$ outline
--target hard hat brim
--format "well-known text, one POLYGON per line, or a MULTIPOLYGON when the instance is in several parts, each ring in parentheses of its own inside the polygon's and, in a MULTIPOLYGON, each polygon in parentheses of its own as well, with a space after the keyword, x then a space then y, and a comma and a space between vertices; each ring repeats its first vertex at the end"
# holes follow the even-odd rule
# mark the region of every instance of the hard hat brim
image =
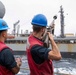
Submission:
POLYGON ((47 25, 36 23, 33 22, 30 24, 35 25, 47 27, 47 25))
POLYGON ((7 30, 11 28, 8 27, 0 29, 0 31, 3 30, 7 30))

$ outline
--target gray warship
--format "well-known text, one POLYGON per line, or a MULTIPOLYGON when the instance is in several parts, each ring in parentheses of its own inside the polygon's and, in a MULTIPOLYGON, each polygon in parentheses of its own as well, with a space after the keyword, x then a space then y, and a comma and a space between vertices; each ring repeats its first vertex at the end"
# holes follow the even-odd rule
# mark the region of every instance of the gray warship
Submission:
MULTIPOLYGON (((67 34, 67 37, 64 33, 64 12, 62 6, 60 6, 60 20, 61 28, 61 32, 60 36, 54 36, 54 39, 57 44, 57 46, 58 46, 61 53, 63 57, 74 57, 75 59, 76 55, 75 56, 76 52, 76 36, 74 36, 71 34, 67 34)), ((16 29, 15 31, 15 27, 19 22, 18 20, 14 25, 14 34, 15 38, 13 38, 7 39, 6 44, 11 48, 14 50, 14 54, 25 54, 26 52, 25 48, 26 50, 26 45, 27 39, 30 34, 30 32, 29 34, 27 29, 25 34, 17 34, 19 33, 15 34, 16 29)), ((18 27, 18 29, 19 29, 19 28, 18 27)))
MULTIPOLYGON (((68 35, 67 37, 64 33, 64 12, 62 6, 60 6, 60 20, 61 32, 60 36, 54 36, 54 39, 57 44, 62 55, 62 56, 67 57, 72 57, 76 58, 76 54, 75 56, 76 52, 76 36, 71 35, 73 34, 68 34, 68 35)), ((30 34, 30 32, 29 34, 27 29, 25 34, 20 34, 18 33, 19 31, 19 27, 21 27, 17 24, 21 21, 19 19, 17 22, 13 24, 13 29, 14 33, 12 34, 10 34, 10 38, 8 38, 5 42, 9 47, 13 49, 14 54, 19 55, 19 54, 23 55, 26 54, 26 45, 27 39, 30 34), (15 37, 12 37, 13 34, 15 37), (17 25, 17 29, 16 27, 17 25), (17 31, 17 34, 16 32, 17 31)), ((5 7, 2 3, 1 1, 0 4, 0 18, 3 18, 5 14, 5 7)), ((54 35, 54 31, 53 29, 53 33, 54 35)))

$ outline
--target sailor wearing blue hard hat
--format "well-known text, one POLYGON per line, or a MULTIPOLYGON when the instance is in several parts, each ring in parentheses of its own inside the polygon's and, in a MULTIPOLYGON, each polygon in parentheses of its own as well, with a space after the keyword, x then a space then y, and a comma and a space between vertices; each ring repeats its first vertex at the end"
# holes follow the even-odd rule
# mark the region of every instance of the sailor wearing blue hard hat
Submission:
POLYGON ((42 14, 37 14, 39 15, 35 15, 32 20, 31 24, 34 25, 42 26, 46 27, 47 25, 47 18, 42 14))
POLYGON ((27 57, 30 70, 30 75, 54 75, 53 67, 52 60, 60 60, 61 58, 61 56, 60 51, 59 51, 57 46, 55 42, 54 41, 52 34, 51 35, 48 31, 49 41, 51 41, 52 47, 52 49, 49 49, 44 46, 44 42, 42 40, 42 35, 44 34, 47 24, 47 19, 45 15, 41 14, 38 14, 34 16, 31 22, 31 23, 33 26, 33 30, 32 34, 28 37, 27 42, 26 50, 27 52, 27 57))
POLYGON ((7 40, 7 31, 9 28, 6 22, 2 19, 0 19, 0 75, 14 75, 18 73, 20 69, 21 64, 22 63, 20 58, 19 60, 19 58, 15 60, 14 56, 12 52, 12 48, 11 50, 5 43, 6 38, 7 40))
POLYGON ((4 35, 2 36, 4 39, 5 41, 7 38, 7 31, 9 28, 6 22, 2 19, 0 19, 0 35, 3 31, 4 33, 4 35))

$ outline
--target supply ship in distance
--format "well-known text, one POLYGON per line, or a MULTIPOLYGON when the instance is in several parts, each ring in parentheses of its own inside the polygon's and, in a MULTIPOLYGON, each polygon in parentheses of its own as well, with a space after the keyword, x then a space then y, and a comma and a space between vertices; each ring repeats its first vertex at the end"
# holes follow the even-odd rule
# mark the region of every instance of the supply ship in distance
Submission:
MULTIPOLYGON (((57 44, 58 47, 63 57, 71 57, 76 58, 76 54, 75 56, 76 52, 76 36, 72 35, 74 34, 69 34, 65 35, 64 32, 64 12, 62 6, 60 6, 60 20, 61 28, 61 32, 60 36, 56 37, 55 35, 54 39, 57 44)), ((26 52, 25 48, 26 50, 26 45, 27 39, 30 34, 29 32, 28 34, 28 29, 25 34, 17 34, 17 36, 15 37, 11 37, 6 40, 6 44, 11 48, 14 50, 14 54, 20 55, 18 54, 24 55, 26 52)), ((15 26, 19 21, 15 24, 14 25, 14 31, 15 33, 15 26)), ((54 31, 54 30, 53 29, 53 31, 54 31)), ((14 34, 14 35, 15 35, 16 34, 14 34)))

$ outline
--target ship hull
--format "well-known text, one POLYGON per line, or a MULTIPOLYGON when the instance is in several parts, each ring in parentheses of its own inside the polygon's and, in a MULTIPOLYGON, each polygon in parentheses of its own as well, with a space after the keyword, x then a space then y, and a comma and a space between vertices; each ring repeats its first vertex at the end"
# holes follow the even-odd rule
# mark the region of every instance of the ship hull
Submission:
MULTIPOLYGON (((76 58, 76 52, 61 52, 62 58, 76 58)), ((26 51, 13 51, 13 54, 16 55, 26 55, 26 51)))
MULTIPOLYGON (((76 43, 64 44, 66 43, 60 44, 62 43, 57 43, 57 45, 62 55, 62 57, 67 57, 72 58, 70 57, 75 58, 76 58, 76 43)), ((7 44, 11 49, 13 49, 14 56, 15 55, 25 55, 26 53, 26 44, 7 44)), ((50 47, 51 49, 51 46, 50 47)))

